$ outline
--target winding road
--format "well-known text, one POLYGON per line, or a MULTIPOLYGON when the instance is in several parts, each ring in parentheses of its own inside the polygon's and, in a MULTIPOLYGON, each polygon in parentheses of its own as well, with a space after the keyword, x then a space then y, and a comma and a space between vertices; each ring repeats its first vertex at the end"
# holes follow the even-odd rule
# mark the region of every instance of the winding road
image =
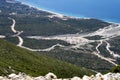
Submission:
POLYGON ((50 40, 55 40, 53 39, 61 40, 65 41, 71 44, 75 44, 72 46, 71 47, 71 48, 75 48, 76 49, 81 47, 81 45, 90 44, 88 43, 94 42, 98 42, 97 46, 96 47, 96 51, 91 54, 93 54, 104 60, 105 60, 113 64, 114 65, 118 65, 113 61, 116 61, 114 58, 120 58, 120 55, 119 54, 115 54, 114 52, 110 50, 110 46, 111 47, 109 42, 106 41, 117 36, 120 36, 120 24, 114 24, 109 26, 108 26, 100 29, 94 32, 87 34, 68 34, 64 35, 50 36, 46 37, 42 36, 27 36, 27 38, 41 40, 39 39, 50 40), (101 50, 100 52, 99 48, 103 43, 104 41, 106 44, 106 49, 109 53, 109 54, 113 56, 113 59, 112 58, 104 57, 104 55, 101 55, 101 50), (103 39, 97 40, 91 40, 84 38, 86 37, 95 36, 97 35, 102 36, 103 39))
POLYGON ((15 29, 15 25, 16 23, 15 19, 9 17, 8 19, 12 20, 13 24, 10 26, 12 31, 15 35, 13 35, 13 37, 17 37, 19 41, 20 42, 16 45, 19 46, 21 47, 22 46, 24 41, 23 40, 21 36, 20 38, 20 34, 24 32, 22 31, 18 31, 15 29))
POLYGON ((105 41, 107 45, 106 48, 111 55, 115 58, 120 58, 120 55, 116 54, 112 51, 110 49, 111 45, 110 47, 110 43, 109 43, 106 41, 105 41))
POLYGON ((96 50, 98 54, 100 54, 99 47, 103 44, 103 40, 100 40, 100 43, 96 46, 96 50))
MULTIPOLYGON (((109 53, 110 54, 114 57, 120 58, 120 55, 116 54, 112 51, 110 49, 111 46, 109 45, 111 44, 106 41, 110 38, 114 38, 112 37, 118 36, 118 32, 120 29, 120 25, 117 26, 112 27, 114 26, 112 26, 106 27, 102 29, 100 29, 92 33, 88 34, 81 35, 80 33, 80 35, 76 34, 70 35, 72 34, 68 35, 70 34, 66 35, 61 35, 48 37, 36 36, 27 36, 27 38, 39 39, 54 40, 54 39, 61 40, 65 41, 71 44, 75 44, 75 45, 71 47, 73 48, 77 48, 81 46, 82 45, 89 44, 87 43, 93 42, 97 42, 95 41, 99 42, 97 46, 96 47, 96 52, 95 50, 92 54, 97 56, 102 59, 109 62, 110 63, 116 66, 118 65, 114 62, 116 60, 114 59, 108 58, 103 56, 100 51, 99 48, 103 43, 104 41, 107 45, 106 44, 106 49, 109 53), (96 36, 94 35, 99 35, 104 37, 106 39, 96 40, 90 40, 83 37, 90 36, 96 36), (114 32, 112 35, 111 31, 114 32)), ((13 24, 10 26, 13 33, 14 33, 13 37, 17 37, 19 41, 20 42, 16 45, 22 48, 29 49, 27 50, 34 51, 50 51, 54 49, 55 49, 56 46, 62 47, 66 47, 60 44, 57 44, 50 47, 51 48, 43 49, 33 49, 23 46, 24 41, 22 37, 20 35, 24 32, 22 31, 18 31, 15 29, 15 25, 16 23, 15 19, 11 18, 8 19, 12 20, 13 24)))
POLYGON ((22 48, 29 49, 27 50, 34 51, 50 51, 54 49, 55 49, 56 46, 63 47, 65 46, 58 44, 54 45, 49 48, 45 49, 33 49, 23 46, 24 41, 22 37, 20 35, 24 32, 22 31, 18 31, 15 29, 15 25, 16 23, 15 19, 8 17, 8 19, 12 20, 13 23, 10 27, 12 31, 12 32, 15 34, 11 36, 13 37, 17 37, 19 41, 20 42, 16 45, 22 48))

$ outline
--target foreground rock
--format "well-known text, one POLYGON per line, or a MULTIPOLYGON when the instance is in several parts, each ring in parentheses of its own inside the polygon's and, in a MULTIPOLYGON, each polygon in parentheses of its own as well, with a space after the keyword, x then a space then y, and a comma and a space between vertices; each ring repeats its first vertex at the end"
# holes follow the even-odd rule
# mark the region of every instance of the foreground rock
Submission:
POLYGON ((120 80, 120 73, 108 73, 104 75, 100 74, 102 73, 98 73, 95 75, 88 76, 84 75, 82 78, 75 76, 77 77, 63 79, 61 78, 57 79, 57 76, 56 75, 52 73, 48 73, 48 74, 44 76, 34 77, 29 76, 23 73, 20 73, 17 75, 13 73, 11 74, 6 77, 7 76, 4 77, 0 76, 0 80, 116 80, 120 80))

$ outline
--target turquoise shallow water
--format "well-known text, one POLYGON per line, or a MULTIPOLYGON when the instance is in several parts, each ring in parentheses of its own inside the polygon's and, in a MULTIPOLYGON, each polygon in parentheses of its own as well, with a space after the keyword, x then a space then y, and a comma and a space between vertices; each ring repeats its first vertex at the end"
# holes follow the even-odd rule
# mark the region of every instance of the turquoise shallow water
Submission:
POLYGON ((86 17, 95 18, 108 21, 115 22, 119 22, 120 24, 120 0, 16 0, 19 1, 24 2, 26 3, 37 7, 40 8, 51 11, 59 13, 70 16, 79 17, 86 17))

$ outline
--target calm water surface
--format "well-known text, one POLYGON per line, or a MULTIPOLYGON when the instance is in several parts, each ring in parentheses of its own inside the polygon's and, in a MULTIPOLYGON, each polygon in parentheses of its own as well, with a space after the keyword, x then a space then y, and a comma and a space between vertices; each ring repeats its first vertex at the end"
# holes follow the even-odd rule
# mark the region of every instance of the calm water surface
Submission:
POLYGON ((51 11, 59 13, 70 16, 79 17, 88 17, 100 19, 114 22, 119 22, 120 24, 120 0, 17 0, 23 2, 24 2, 31 5, 35 6, 39 8, 51 11))

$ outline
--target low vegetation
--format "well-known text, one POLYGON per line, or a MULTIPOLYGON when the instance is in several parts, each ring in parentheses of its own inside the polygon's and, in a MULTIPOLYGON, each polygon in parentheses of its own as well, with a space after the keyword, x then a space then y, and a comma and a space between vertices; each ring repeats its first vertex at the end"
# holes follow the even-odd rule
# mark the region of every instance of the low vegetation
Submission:
POLYGON ((25 72, 25 73, 30 75, 33 76, 45 75, 46 74, 49 72, 53 72, 54 73, 59 77, 70 77, 77 76, 90 75, 95 73, 91 71, 84 68, 81 68, 76 66, 69 63, 63 62, 59 60, 45 56, 45 55, 34 52, 29 51, 18 47, 12 44, 7 42, 7 41, 0 39, 0 75, 5 75, 9 74, 13 72, 17 73, 20 72, 25 72))

